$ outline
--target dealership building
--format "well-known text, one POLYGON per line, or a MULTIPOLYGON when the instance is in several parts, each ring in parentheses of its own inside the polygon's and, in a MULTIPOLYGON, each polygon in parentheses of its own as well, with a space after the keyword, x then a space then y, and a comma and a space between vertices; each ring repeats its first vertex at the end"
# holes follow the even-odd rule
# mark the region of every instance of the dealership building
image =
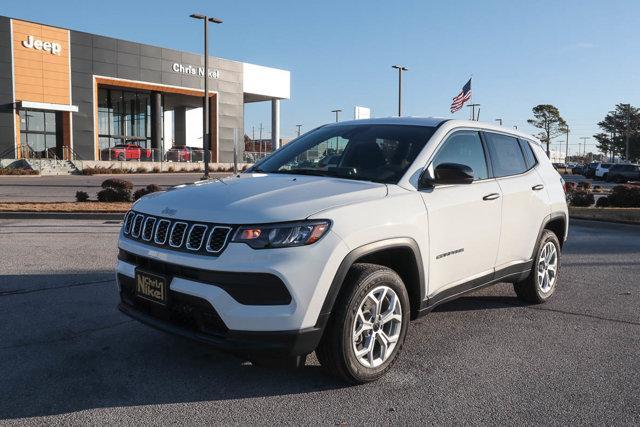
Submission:
MULTIPOLYGON (((244 104, 256 102, 270 102, 271 108, 272 141, 279 142, 280 101, 290 97, 290 75, 288 71, 213 57, 209 59, 209 95, 211 133, 208 141, 202 141, 202 114, 204 98, 204 61, 202 55, 138 43, 0 16, 0 158, 31 158, 50 157, 69 160, 113 160, 114 147, 134 144, 154 154, 146 160, 161 160, 168 150, 177 147, 210 148, 212 162, 233 162, 234 134, 238 135, 237 152, 240 157, 244 148, 244 104)), ((201 26, 194 26, 194 31, 201 31, 201 26)))

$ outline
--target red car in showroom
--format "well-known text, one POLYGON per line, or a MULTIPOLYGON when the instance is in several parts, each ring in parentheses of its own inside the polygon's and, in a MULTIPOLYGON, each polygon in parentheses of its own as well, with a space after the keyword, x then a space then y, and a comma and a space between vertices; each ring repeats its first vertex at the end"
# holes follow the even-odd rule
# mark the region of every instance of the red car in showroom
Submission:
POLYGON ((118 144, 102 151, 103 160, 117 160, 121 161, 134 160, 150 160, 152 157, 152 150, 148 148, 143 148, 136 144, 129 143, 127 144, 118 144))
POLYGON ((203 161, 204 157, 204 150, 201 148, 185 146, 175 146, 167 151, 166 156, 166 161, 183 162, 199 162, 203 161))

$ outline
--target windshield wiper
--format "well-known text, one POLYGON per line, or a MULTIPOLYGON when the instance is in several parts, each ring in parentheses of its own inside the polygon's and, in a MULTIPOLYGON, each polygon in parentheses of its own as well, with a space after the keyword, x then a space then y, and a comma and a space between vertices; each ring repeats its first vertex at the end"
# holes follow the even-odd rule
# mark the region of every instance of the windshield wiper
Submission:
POLYGON ((315 170, 311 169, 291 169, 287 170, 280 170, 271 172, 271 173, 284 174, 296 174, 300 175, 321 176, 328 176, 332 175, 330 174, 326 171, 315 170))

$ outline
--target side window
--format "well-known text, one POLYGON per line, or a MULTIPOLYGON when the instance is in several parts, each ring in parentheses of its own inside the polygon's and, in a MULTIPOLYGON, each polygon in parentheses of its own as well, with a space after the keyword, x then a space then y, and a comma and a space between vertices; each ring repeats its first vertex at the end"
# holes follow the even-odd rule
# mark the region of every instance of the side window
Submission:
POLYGON ((529 142, 525 140, 520 139, 519 142, 521 146, 521 148, 524 154, 525 160, 527 167, 527 169, 530 169, 536 165, 537 161, 529 142))
POLYGON ((491 158, 495 178, 519 174, 525 172, 528 168, 521 148, 516 138, 504 135, 487 132, 485 133, 491 158))
POLYGON ((434 169, 439 165, 443 163, 456 163, 468 166, 474 171, 474 180, 480 180, 488 178, 487 164, 484 151, 480 137, 478 132, 470 131, 461 131, 455 133, 447 138, 433 160, 432 165, 434 169))

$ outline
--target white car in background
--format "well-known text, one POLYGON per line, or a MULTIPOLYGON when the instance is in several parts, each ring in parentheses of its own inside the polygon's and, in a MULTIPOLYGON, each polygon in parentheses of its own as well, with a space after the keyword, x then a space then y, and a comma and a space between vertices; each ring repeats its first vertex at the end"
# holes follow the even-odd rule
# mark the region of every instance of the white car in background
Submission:
MULTIPOLYGON (((126 216, 120 236, 117 275, 122 312, 152 327, 203 342, 259 362, 279 360, 299 367, 313 350, 326 371, 354 384, 377 380, 391 368, 401 351, 410 321, 461 295, 498 282, 512 282, 517 296, 530 304, 548 301, 558 286, 561 248, 567 237, 568 215, 562 180, 537 140, 523 133, 480 122, 426 118, 388 118, 335 123, 316 128, 270 155, 245 173, 226 179, 198 183, 140 198, 126 216), (310 161, 330 155, 338 157, 329 162, 310 161)), ((159 357, 156 350, 147 357, 159 357)))
POLYGON ((600 163, 596 166, 595 175, 595 179, 606 179, 606 175, 609 169, 612 165, 612 163, 600 163))

